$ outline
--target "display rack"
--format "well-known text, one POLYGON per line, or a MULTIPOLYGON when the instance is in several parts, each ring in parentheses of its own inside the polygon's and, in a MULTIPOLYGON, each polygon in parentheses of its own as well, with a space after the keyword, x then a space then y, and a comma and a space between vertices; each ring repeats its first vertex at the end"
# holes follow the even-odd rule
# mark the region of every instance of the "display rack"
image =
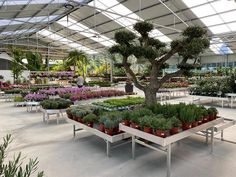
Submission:
POLYGON ((224 122, 224 118, 216 118, 218 119, 203 124, 193 128, 186 130, 174 135, 163 138, 156 136, 152 134, 146 133, 140 130, 129 127, 122 124, 119 124, 119 129, 125 132, 130 134, 132 137, 132 158, 135 159, 135 149, 136 143, 140 144, 154 150, 158 151, 160 150, 166 152, 167 156, 167 177, 171 177, 171 148, 172 144, 177 142, 183 139, 193 135, 197 133, 198 132, 206 130, 207 134, 206 133, 206 138, 208 138, 208 134, 210 133, 211 141, 211 153, 213 152, 214 142, 214 134, 215 126, 224 122), (148 141, 154 143, 158 145, 158 147, 154 146, 151 145, 146 143, 148 141), (144 141, 140 140, 140 138, 144 140, 144 141))
POLYGON ((110 145, 120 141, 124 140, 131 137, 128 133, 122 133, 115 135, 112 136, 100 131, 100 130, 93 128, 90 127, 86 125, 76 121, 72 120, 68 118, 67 117, 67 122, 72 123, 73 125, 73 136, 75 137, 77 131, 85 130, 86 131, 92 133, 92 134, 97 136, 103 139, 106 143, 106 154, 109 158, 110 154, 111 148, 114 148, 124 144, 126 144, 131 141, 128 141, 124 142, 117 145, 112 146, 110 145), (78 128, 75 127, 77 126, 78 128))

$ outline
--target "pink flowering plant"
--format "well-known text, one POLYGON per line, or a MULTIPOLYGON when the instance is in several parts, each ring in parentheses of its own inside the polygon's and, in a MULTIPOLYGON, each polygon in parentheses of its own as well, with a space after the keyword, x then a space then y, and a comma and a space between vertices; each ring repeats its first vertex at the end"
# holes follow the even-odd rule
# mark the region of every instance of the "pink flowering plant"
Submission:
POLYGON ((42 94, 34 93, 33 94, 31 93, 29 94, 28 94, 23 98, 27 101, 42 101, 49 98, 48 97, 46 94, 42 94))

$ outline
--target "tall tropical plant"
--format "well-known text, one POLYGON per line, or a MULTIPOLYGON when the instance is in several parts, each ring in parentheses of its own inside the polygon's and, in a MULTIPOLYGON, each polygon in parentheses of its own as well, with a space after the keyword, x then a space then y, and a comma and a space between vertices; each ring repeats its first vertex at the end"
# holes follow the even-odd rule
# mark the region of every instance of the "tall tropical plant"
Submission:
POLYGON ((11 52, 13 60, 12 59, 11 66, 11 70, 13 75, 14 83, 16 83, 21 75, 25 67, 24 66, 24 62, 23 64, 22 60, 24 57, 25 56, 23 51, 19 48, 14 47, 10 47, 11 52))
POLYGON ((82 69, 83 76, 85 79, 85 74, 87 67, 88 63, 88 59, 86 54, 82 51, 74 50, 70 52, 67 59, 66 60, 67 65, 73 66, 75 74, 76 72, 76 66, 80 67, 80 69, 82 69))
POLYGON ((25 56, 27 60, 27 62, 26 66, 28 70, 33 71, 41 71, 43 69, 43 65, 42 56, 39 52, 35 52, 30 51, 26 52, 25 56))

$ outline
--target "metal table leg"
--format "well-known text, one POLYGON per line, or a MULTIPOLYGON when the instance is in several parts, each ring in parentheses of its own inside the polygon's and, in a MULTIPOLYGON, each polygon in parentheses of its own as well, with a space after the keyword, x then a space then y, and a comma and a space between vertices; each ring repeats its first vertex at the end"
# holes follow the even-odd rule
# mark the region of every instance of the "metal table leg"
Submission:
POLYGON ((206 144, 208 144, 208 139, 209 133, 208 129, 206 129, 206 144))
POLYGON ((107 150, 106 148, 107 157, 110 157, 110 143, 107 139, 106 141, 106 144, 107 148, 106 146, 107 150))
POLYGON ((134 161, 135 159, 135 145, 136 147, 135 142, 135 137, 136 136, 132 135, 132 157, 134 161))
POLYGON ((224 130, 221 130, 221 141, 225 140, 224 139, 224 136, 223 138, 224 134, 224 130))
POLYGON ((73 126, 73 137, 74 139, 76 134, 75 125, 73 125, 73 126))
POLYGON ((170 143, 167 147, 167 177, 170 177, 171 175, 171 145, 170 143))
POLYGON ((213 153, 214 143, 214 127, 212 127, 211 130, 211 155, 213 153))

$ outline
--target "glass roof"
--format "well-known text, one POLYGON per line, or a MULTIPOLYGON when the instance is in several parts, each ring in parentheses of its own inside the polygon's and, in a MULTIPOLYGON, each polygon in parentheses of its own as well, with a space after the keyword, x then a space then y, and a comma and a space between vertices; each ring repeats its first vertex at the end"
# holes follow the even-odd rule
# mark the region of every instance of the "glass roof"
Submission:
POLYGON ((235 24, 231 24, 227 23, 230 22, 235 21, 235 18, 231 18, 236 16, 236 2, 232 0, 233 1, 219 0, 200 0, 196 1, 190 0, 182 0, 191 10, 209 29, 213 34, 218 34, 223 33, 232 32, 236 31, 235 24))
POLYGON ((52 4, 61 3, 65 3, 68 1, 64 0, 52 0, 54 1, 50 0, 7 0, 2 2, 4 3, 2 5, 0 1, 0 3, 2 6, 6 6, 19 5, 35 4, 50 4, 48 3, 52 4))
MULTIPOLYGON (((94 6, 99 9, 96 9, 106 16, 113 20, 117 23, 129 30, 133 32, 135 32, 133 28, 133 25, 138 21, 145 21, 126 7, 118 2, 117 0, 110 0, 105 2, 100 0, 95 0, 89 3, 90 6, 94 6), (129 18, 125 18, 124 16, 131 17, 129 18), (100 9, 105 10, 105 11, 98 10, 100 9), (117 15, 113 13, 121 14, 119 15, 117 15)), ((163 42, 169 42, 172 40, 166 36, 158 30, 156 29, 154 29, 150 34, 151 36, 156 38, 162 41, 163 42)))
MULTIPOLYGON (((236 23, 231 21, 235 21, 234 17, 236 16, 236 5, 235 1, 217 0, 219 1, 213 0, 200 0, 196 1, 190 0, 182 0, 191 10, 208 28, 213 34, 220 34, 225 33, 232 32, 236 31, 236 23)), ((214 53, 219 54, 228 54, 233 53, 231 49, 219 38, 213 38, 211 42, 210 48, 214 53), (218 44, 213 44, 216 42, 218 44)))
POLYGON ((219 38, 214 38, 209 42, 211 43, 210 48, 215 54, 220 54, 224 55, 231 54, 233 53, 231 49, 226 45, 228 44, 226 44, 219 38))
POLYGON ((33 32, 34 32, 38 29, 23 29, 23 30, 9 31, 1 32, 0 34, 1 36, 16 35, 23 34, 24 33, 25 34, 33 32))
POLYGON ((52 32, 48 30, 44 29, 38 32, 38 34, 39 34, 46 37, 51 39, 55 41, 57 41, 70 47, 75 48, 79 50, 81 50, 87 53, 88 54, 94 54, 99 53, 95 51, 78 43, 76 43, 66 38, 65 38, 58 34, 55 34, 55 32, 52 32))
POLYGON ((8 19, 0 20, 0 26, 4 26, 15 25, 26 23, 37 23, 42 22, 40 23, 48 22, 53 20, 57 17, 59 16, 57 15, 54 15, 50 16, 42 16, 30 17, 20 18, 8 19))
POLYGON ((77 22, 71 18, 68 17, 68 23, 67 21, 67 17, 65 17, 56 22, 58 23, 65 27, 66 27, 79 33, 84 36, 88 37, 88 38, 97 42, 107 47, 109 47, 115 44, 115 41, 114 41, 109 38, 105 36, 100 34, 94 30, 90 29, 86 26, 82 24, 77 22))

